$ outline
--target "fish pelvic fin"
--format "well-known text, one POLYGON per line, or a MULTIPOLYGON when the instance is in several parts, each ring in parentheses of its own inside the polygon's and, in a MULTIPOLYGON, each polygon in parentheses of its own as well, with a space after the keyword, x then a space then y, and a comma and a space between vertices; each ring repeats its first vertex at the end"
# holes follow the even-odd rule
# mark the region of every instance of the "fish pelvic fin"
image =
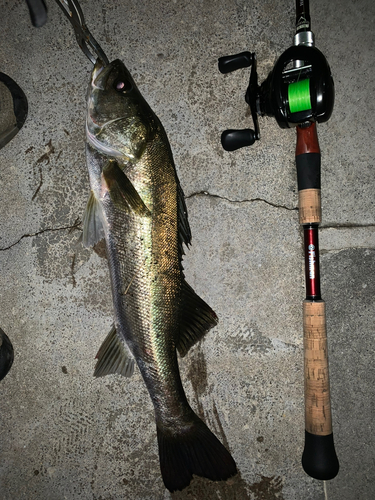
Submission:
POLYGON ((149 210, 145 204, 137 191, 131 182, 115 160, 110 160, 103 169, 102 173, 108 188, 110 196, 114 204, 128 211, 132 210, 140 216, 150 216, 151 214, 149 210))
POLYGON ((167 428, 164 432, 161 428, 157 427, 157 434, 159 449, 160 468, 165 486, 171 492, 183 489, 189 485, 194 474, 215 481, 225 480, 233 476, 237 473, 236 463, 229 452, 203 422, 194 413, 194 418, 193 422, 188 429, 184 428, 179 434, 172 434, 167 428))
POLYGON ((91 191, 87 205, 85 211, 83 218, 83 227, 82 242, 83 246, 88 247, 92 247, 102 239, 103 239, 105 235, 104 230, 104 224, 101 207, 93 192, 91 191))
POLYGON ((184 357, 192 346, 198 342, 208 331, 218 323, 218 319, 215 313, 205 301, 199 297, 184 279, 182 286, 182 300, 180 320, 180 327, 178 337, 176 340, 176 347, 181 357, 184 357))
POLYGON ((98 361, 95 367, 94 376, 96 377, 100 377, 111 374, 119 374, 126 377, 131 377, 134 370, 134 359, 127 345, 118 337, 115 326, 114 324, 99 350, 96 357, 98 361))

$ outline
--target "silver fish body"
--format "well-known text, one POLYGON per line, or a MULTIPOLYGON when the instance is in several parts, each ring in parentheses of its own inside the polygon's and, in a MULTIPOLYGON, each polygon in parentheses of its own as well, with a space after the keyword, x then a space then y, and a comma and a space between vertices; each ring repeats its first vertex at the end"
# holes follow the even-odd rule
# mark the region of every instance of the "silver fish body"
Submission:
POLYGON ((166 487, 171 491, 184 488, 195 474, 215 480, 225 479, 237 473, 235 463, 228 452, 189 406, 180 379, 176 348, 182 356, 217 322, 216 315, 206 303, 198 297, 185 280, 181 263, 184 244, 189 245, 191 237, 183 194, 179 184, 168 139, 160 122, 139 92, 131 76, 121 61, 117 60, 104 67, 98 60, 93 71, 88 95, 87 132, 87 162, 90 180, 91 194, 84 220, 84 243, 88 246, 105 237, 111 281, 115 320, 115 325, 98 353, 97 376, 113 373, 131 375, 134 358, 142 374, 154 406, 157 429, 161 470, 166 487))

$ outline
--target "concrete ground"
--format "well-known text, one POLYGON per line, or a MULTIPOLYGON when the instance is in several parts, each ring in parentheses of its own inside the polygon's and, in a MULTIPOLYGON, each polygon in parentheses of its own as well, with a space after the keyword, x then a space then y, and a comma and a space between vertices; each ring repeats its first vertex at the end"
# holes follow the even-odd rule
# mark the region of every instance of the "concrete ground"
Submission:
POLYGON ((294 0, 179 1, 81 0, 88 25, 110 59, 123 58, 142 92, 166 128, 187 202, 194 242, 183 261, 189 283, 216 310, 221 323, 180 363, 184 386, 191 404, 231 450, 240 471, 237 477, 223 484, 196 479, 186 491, 170 495, 161 481, 152 405, 138 370, 130 381, 114 375, 98 380, 93 378, 94 358, 111 325, 113 316, 107 265, 100 248, 93 252, 80 247, 81 221, 88 194, 88 180, 84 152, 85 96, 91 65, 78 48, 71 28, 53 0, 48 0, 49 18, 43 29, 32 28, 24 0, 1 2, 0 70, 15 79, 29 97, 29 116, 21 132, 1 152, 0 326, 14 343, 15 357, 13 368, 0 384, 0 496, 2 500, 234 499, 239 500, 371 500, 375 497, 374 380, 375 280, 374 157, 375 153, 374 84, 375 4, 372 0, 311 0, 310 8, 317 47, 326 55, 335 78, 336 99, 331 121, 318 127, 322 156, 322 195, 323 223, 320 232, 322 292, 327 308, 334 437, 341 468, 337 477, 325 484, 306 475, 301 466, 304 432, 302 305, 304 294, 302 235, 298 222, 296 178, 294 161, 295 131, 279 129, 274 119, 260 119, 261 140, 252 147, 228 154, 220 145, 220 133, 228 127, 243 128, 253 125, 243 97, 248 83, 248 69, 224 76, 217 69, 217 57, 246 50, 257 52, 259 76, 262 82, 281 53, 291 45, 294 28, 294 0))

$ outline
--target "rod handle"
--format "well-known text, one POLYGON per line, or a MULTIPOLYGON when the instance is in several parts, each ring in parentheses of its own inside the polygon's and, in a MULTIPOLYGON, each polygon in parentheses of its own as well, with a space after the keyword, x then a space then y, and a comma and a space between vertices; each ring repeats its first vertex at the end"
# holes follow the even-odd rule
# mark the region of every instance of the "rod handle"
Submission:
POLYGON ((334 446, 332 428, 328 358, 327 338, 326 333, 326 321, 325 302, 321 300, 314 301, 305 300, 303 304, 304 352, 305 398, 305 446, 302 458, 302 464, 305 472, 314 478, 323 480, 332 479, 338 474, 339 464, 334 446))
POLYGON ((307 127, 297 126, 296 164, 299 198, 299 220, 300 224, 319 224, 321 221, 321 157, 316 127, 316 123, 312 123, 307 127))

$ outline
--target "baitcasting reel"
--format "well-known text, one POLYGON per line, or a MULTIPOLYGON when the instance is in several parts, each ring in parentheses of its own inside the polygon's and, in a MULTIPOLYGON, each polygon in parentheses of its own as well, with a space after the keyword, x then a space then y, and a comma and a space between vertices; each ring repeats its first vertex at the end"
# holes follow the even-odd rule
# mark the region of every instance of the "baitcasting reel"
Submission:
POLYGON ((243 68, 251 66, 250 81, 245 96, 245 101, 249 104, 255 129, 227 130, 222 133, 221 140, 223 148, 228 151, 233 151, 242 147, 251 145, 260 138, 258 115, 274 117, 281 128, 290 128, 298 125, 307 126, 314 122, 322 123, 328 120, 332 113, 334 102, 334 86, 329 65, 325 57, 317 48, 313 47, 313 35, 311 31, 305 31, 295 36, 295 45, 286 50, 279 58, 265 81, 259 87, 256 65, 255 53, 245 52, 219 58, 219 71, 224 74, 243 68))

